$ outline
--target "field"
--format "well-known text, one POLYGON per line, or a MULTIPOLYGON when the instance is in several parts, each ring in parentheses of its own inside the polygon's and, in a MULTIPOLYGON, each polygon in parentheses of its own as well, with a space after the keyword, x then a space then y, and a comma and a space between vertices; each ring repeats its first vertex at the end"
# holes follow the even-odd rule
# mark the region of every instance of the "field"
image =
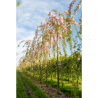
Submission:
POLYGON ((68 78, 68 75, 62 75, 62 77, 60 77, 59 82, 59 90, 60 90, 58 94, 57 87, 57 76, 55 76, 55 72, 51 73, 53 74, 48 74, 47 79, 47 87, 46 84, 46 79, 45 74, 43 69, 42 71, 43 73, 41 81, 40 80, 40 73, 39 75, 36 71, 34 75, 33 76, 33 72, 27 71, 30 69, 23 70, 17 69, 17 98, 74 98, 74 93, 76 97, 77 95, 77 98, 82 98, 82 84, 81 77, 79 77, 78 84, 77 86, 77 79, 74 81, 75 85, 75 87, 74 87, 72 83, 73 83, 73 81, 71 75, 69 75, 70 77, 68 78), (73 89, 74 88, 76 89, 76 93, 73 89))

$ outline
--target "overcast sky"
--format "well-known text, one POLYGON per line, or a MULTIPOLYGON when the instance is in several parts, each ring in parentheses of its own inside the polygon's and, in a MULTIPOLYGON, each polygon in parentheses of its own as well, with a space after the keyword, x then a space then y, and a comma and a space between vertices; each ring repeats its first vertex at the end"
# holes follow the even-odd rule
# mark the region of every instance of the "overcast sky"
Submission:
MULTIPOLYGON (((21 40, 33 40, 34 34, 35 36, 35 31, 37 27, 37 25, 41 25, 39 24, 48 17, 49 10, 50 11, 54 9, 58 11, 59 12, 63 13, 66 9, 67 12, 68 10, 69 5, 72 0, 19 0, 20 2, 20 6, 16 7, 16 51, 19 55, 16 58, 16 64, 17 66, 20 58, 20 57, 24 56, 23 55, 22 51, 26 49, 27 48, 23 48, 22 46, 23 44, 19 47, 17 49, 17 46, 21 40)), ((78 15, 74 18, 78 21, 81 14, 81 8, 78 12, 79 15, 78 15)), ((79 0, 76 1, 78 1, 73 7, 74 10, 76 5, 79 1, 79 0)), ((72 11, 74 12, 73 9, 72 11)))

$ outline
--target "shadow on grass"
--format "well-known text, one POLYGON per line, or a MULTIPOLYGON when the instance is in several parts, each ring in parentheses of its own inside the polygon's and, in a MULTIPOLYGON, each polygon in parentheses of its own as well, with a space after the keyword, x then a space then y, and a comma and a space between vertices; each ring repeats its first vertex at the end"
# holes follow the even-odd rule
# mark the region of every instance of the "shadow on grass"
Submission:
MULTIPOLYGON (((73 86, 72 85, 64 84, 62 88, 62 84, 60 82, 59 86, 60 84, 60 91, 62 91, 64 93, 66 93, 64 94, 70 97, 74 96, 73 86)), ((52 79, 47 79, 48 85, 51 85, 49 86, 53 87, 57 89, 57 81, 51 80, 52 79)), ((82 94, 80 89, 79 91, 79 87, 77 87, 78 91, 76 92, 76 96, 79 96, 76 98, 82 98, 82 94)), ((37 80, 39 80, 39 79, 38 75, 36 75, 33 77, 37 80)), ((42 82, 46 83, 46 80, 44 76, 42 79, 42 82)), ((31 78, 32 76, 30 72, 26 73, 28 72, 25 73, 30 76, 31 78)), ((68 78, 64 78, 65 81, 68 81, 68 78)), ((70 82, 71 84, 72 79, 70 82)))

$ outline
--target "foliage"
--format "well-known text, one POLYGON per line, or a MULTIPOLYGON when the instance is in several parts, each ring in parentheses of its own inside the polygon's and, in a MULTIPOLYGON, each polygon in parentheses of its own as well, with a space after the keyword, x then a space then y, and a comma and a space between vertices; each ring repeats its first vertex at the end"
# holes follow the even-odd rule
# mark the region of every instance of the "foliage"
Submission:
POLYGON ((17 1, 19 2, 15 5, 18 6, 20 5, 20 1, 17 1))

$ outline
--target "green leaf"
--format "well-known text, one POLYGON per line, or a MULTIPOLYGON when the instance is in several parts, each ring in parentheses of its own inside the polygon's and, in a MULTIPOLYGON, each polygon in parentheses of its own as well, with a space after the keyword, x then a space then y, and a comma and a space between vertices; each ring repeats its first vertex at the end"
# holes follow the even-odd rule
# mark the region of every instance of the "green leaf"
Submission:
POLYGON ((75 42, 74 38, 72 38, 74 42, 75 42))
POLYGON ((54 8, 52 11, 57 12, 54 8))
POLYGON ((78 47, 76 46, 72 47, 74 48, 78 47))
POLYGON ((78 47, 77 50, 80 50, 78 47))
POLYGON ((16 6, 19 6, 20 5, 20 1, 19 0, 16 6))
POLYGON ((59 13, 59 16, 62 16, 62 13, 59 13))

